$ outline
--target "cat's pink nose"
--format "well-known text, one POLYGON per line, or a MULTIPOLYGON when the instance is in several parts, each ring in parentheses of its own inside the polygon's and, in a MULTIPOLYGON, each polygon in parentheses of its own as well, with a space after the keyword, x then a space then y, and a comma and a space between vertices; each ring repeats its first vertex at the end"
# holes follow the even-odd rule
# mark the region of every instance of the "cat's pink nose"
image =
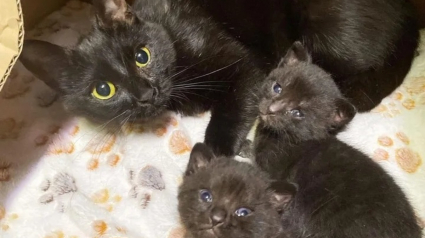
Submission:
POLYGON ((222 209, 217 208, 213 208, 211 212, 211 213, 210 217, 213 224, 215 226, 219 224, 223 223, 226 217, 226 212, 222 209))
POLYGON ((274 113, 278 112, 282 110, 286 107, 286 103, 285 103, 281 101, 276 101, 274 102, 270 105, 268 109, 269 113, 274 113))

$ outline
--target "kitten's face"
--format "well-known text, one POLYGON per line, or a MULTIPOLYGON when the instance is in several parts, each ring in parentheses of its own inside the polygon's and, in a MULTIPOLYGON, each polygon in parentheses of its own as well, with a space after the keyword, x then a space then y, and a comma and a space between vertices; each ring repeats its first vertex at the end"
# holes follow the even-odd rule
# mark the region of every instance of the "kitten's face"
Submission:
MULTIPOLYGON (((293 48, 288 53, 278 67, 272 71, 266 80, 262 89, 261 99, 259 108, 260 114, 260 118, 266 126, 272 128, 277 131, 285 132, 290 135, 295 139, 318 139, 327 136, 329 132, 339 129, 351 120, 355 113, 354 107, 343 98, 337 86, 334 82, 330 75, 320 68, 310 62, 310 56, 301 48, 296 53, 293 48)), ((294 47, 300 47, 300 44, 294 47)))
POLYGON ((172 84, 170 77, 173 72, 176 55, 171 39, 164 28, 157 24, 145 22, 128 11, 125 1, 110 0, 94 1, 96 12, 97 20, 94 28, 89 35, 85 36, 74 49, 70 50, 44 42, 36 41, 27 41, 21 59, 25 66, 62 96, 64 105, 73 114, 80 115, 101 123, 112 123, 138 119, 148 119, 157 115, 164 111, 169 101, 172 84))
POLYGON ((277 210, 273 208, 270 202, 271 194, 268 190, 268 178, 260 171, 248 164, 236 161, 229 158, 216 158, 206 167, 200 168, 194 173, 185 177, 184 181, 179 191, 179 210, 182 221, 191 237, 204 238, 266 238, 274 237, 280 230, 280 220, 277 210))

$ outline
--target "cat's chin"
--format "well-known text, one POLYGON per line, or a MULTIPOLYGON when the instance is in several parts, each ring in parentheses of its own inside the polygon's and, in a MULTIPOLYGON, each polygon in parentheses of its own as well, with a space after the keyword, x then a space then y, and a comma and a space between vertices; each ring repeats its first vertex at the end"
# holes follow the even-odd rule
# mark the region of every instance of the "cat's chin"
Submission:
POLYGON ((280 117, 274 114, 260 114, 260 118, 259 118, 262 123, 268 127, 272 128, 277 127, 275 126, 279 124, 280 117))

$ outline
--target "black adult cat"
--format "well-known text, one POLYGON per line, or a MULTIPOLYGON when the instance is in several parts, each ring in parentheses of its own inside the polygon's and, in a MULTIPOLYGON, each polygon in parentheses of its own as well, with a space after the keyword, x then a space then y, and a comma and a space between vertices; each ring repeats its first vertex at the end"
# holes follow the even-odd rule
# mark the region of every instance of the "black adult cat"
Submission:
POLYGON ((128 7, 125 0, 93 0, 97 18, 89 35, 83 37, 74 49, 68 49, 45 42, 30 40, 26 41, 20 59, 25 66, 48 85, 59 92, 68 111, 101 123, 112 124, 119 124, 129 120, 150 120, 168 108, 189 115, 212 109, 212 118, 206 132, 205 142, 211 146, 217 154, 233 155, 237 152, 256 116, 256 99, 254 94, 250 92, 265 76, 259 71, 242 45, 214 24, 203 11, 189 0, 137 0, 132 7, 128 7))
POLYGON ((287 51, 294 41, 298 40, 303 42, 312 54, 313 61, 331 74, 342 92, 361 111, 369 110, 380 103, 381 99, 391 93, 395 88, 401 84, 410 67, 418 41, 419 35, 415 15, 410 2, 406 0, 259 0, 194 0, 201 3, 204 8, 218 21, 223 22, 223 26, 232 35, 255 51, 259 58, 265 58, 263 63, 270 62, 265 67, 271 69, 287 51))
POLYGON ((341 130, 355 116, 355 109, 340 93, 330 75, 312 63, 309 55, 300 43, 296 42, 276 69, 272 71, 264 85, 260 106, 260 120, 255 139, 255 160, 260 167, 271 174, 273 179, 285 179, 298 185, 298 190, 283 218, 284 229, 289 228, 290 237, 329 238, 421 238, 421 231, 416 221, 413 210, 402 191, 390 176, 377 164, 365 155, 337 139, 333 134, 341 130))
POLYGON ((210 149, 204 144, 199 143, 194 146, 183 182, 179 189, 179 211, 182 222, 187 231, 186 238, 284 238, 282 231, 278 209, 287 205, 295 192, 295 186, 288 183, 278 182, 272 184, 266 173, 249 164, 224 157, 215 157, 210 149), (270 190, 272 186, 276 188, 278 183, 278 190, 270 190))

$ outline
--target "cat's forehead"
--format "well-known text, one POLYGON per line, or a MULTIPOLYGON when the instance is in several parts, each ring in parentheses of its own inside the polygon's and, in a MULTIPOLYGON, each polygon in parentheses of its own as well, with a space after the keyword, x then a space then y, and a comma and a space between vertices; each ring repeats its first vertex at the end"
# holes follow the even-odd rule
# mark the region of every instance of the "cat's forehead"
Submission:
POLYGON ((212 177, 211 182, 211 188, 215 194, 219 196, 223 199, 226 199, 230 202, 235 201, 239 201, 243 200, 247 202, 261 198, 264 194, 267 187, 267 181, 265 177, 260 173, 254 173, 258 171, 253 171, 245 170, 242 168, 236 168, 233 170, 228 168, 221 171, 217 171, 212 177))

